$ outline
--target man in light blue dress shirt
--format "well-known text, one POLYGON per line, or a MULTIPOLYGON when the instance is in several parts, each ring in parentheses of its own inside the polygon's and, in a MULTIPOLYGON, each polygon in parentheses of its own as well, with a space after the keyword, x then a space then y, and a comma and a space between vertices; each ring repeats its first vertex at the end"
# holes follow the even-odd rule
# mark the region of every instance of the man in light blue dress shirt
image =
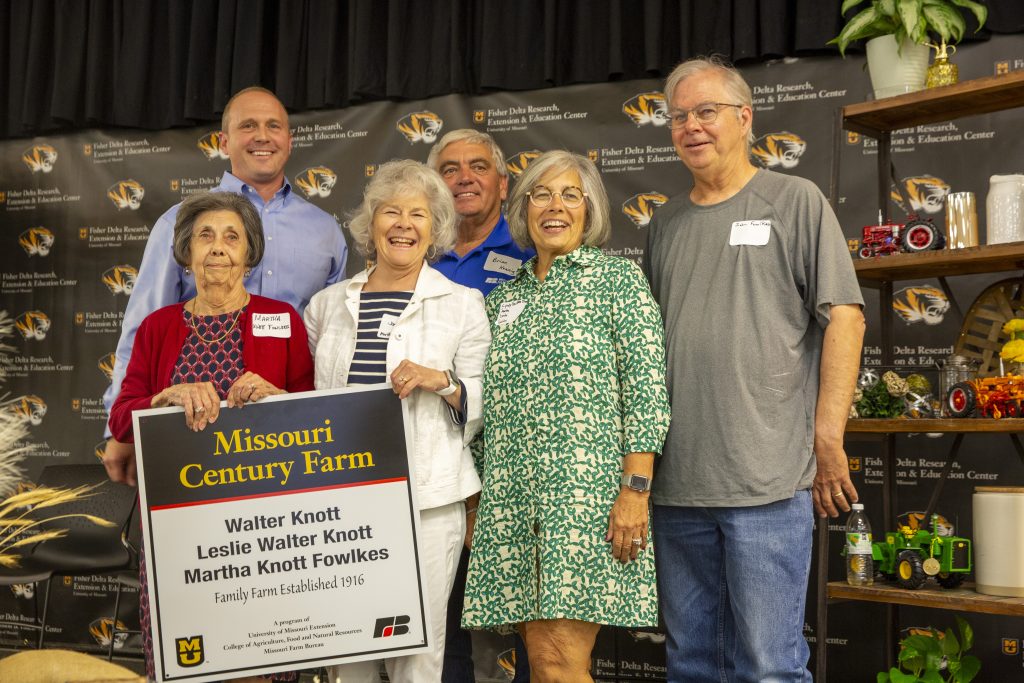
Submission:
MULTIPOLYGON (((214 191, 236 192, 248 198, 260 212, 266 243, 264 260, 247 275, 244 286, 251 293, 287 302, 301 313, 312 296, 326 286, 344 279, 347 250, 344 236, 335 219, 294 192, 284 173, 293 143, 286 110, 271 90, 252 86, 236 93, 224 108, 219 148, 230 157, 231 167, 214 191)), ((176 204, 160 217, 151 229, 137 278, 124 315, 112 382, 102 397, 108 411, 119 393, 138 326, 147 315, 162 307, 192 298, 196 292, 194 276, 175 263, 172 253, 173 229, 178 209, 176 204)), ((103 460, 111 479, 135 485, 134 446, 114 441, 107 430, 108 441, 103 460)))

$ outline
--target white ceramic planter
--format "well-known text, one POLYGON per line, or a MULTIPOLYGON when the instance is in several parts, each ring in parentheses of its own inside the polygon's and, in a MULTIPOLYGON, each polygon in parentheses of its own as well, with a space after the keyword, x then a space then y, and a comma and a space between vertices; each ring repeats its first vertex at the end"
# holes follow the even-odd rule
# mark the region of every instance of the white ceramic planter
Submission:
POLYGON ((929 48, 925 45, 921 45, 905 40, 900 51, 893 35, 886 35, 869 40, 866 44, 868 70, 876 99, 893 96, 924 89, 925 85, 929 60, 929 48))

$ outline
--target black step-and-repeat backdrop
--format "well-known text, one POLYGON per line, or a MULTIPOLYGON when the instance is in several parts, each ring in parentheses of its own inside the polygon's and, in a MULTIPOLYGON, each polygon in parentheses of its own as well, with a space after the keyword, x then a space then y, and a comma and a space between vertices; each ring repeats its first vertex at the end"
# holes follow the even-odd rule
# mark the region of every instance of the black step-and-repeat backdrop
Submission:
MULTIPOLYGON (((0 245, 2 305, 17 321, 16 354, 9 371, 4 404, 30 424, 26 478, 32 480, 46 463, 93 461, 100 452, 105 415, 100 396, 108 385, 123 311, 134 282, 149 229, 164 210, 187 195, 216 186, 229 161, 218 150, 215 125, 174 131, 94 130, 53 137, 0 142, 0 245)), ((449 96, 416 102, 375 103, 343 110, 293 115, 294 149, 287 173, 296 190, 343 221, 378 164, 397 157, 425 160, 432 143, 450 129, 469 127, 492 133, 505 150, 514 177, 542 150, 565 148, 591 157, 602 171, 613 209, 614 235, 607 252, 638 260, 643 256, 648 218, 669 196, 689 188, 690 179, 671 146, 660 80, 647 80, 475 97, 449 96)), ((869 86, 862 58, 780 60, 743 69, 755 94, 755 162, 766 168, 811 179, 827 193, 836 107, 864 100, 869 86)), ((950 191, 974 191, 982 208, 991 174, 1024 171, 1020 110, 897 131, 893 142, 898 180, 906 186, 911 207, 889 206, 892 219, 916 212, 943 225, 943 196, 950 191)), ((902 366, 929 366, 949 353, 961 326, 935 279, 898 283, 895 306, 896 362, 902 366)), ((939 506, 961 535, 972 536, 971 495, 975 485, 1024 484, 1024 470, 1005 436, 969 436, 939 506)), ((882 608, 863 602, 832 606, 829 634, 832 680, 871 680, 884 663, 882 608)), ((107 577, 73 578, 54 588, 50 640, 78 645, 106 645, 111 632, 112 584, 107 577)), ((861 225, 875 223, 875 141, 843 133, 839 214, 853 251, 857 248, 861 225)), ((595 674, 606 680, 658 680, 664 678, 663 634, 604 628, 595 651, 595 674)), ((899 513, 924 509, 953 437, 898 436, 899 513)), ((970 613, 985 680, 1015 680, 1022 675, 1024 621, 970 613)), ((1024 68, 1024 36, 1005 36, 964 49, 955 56, 964 79, 1024 68)), ((878 535, 893 526, 881 518, 881 468, 877 441, 851 443, 855 480, 878 535)), ((507 680, 511 673, 509 642, 483 634, 476 643, 481 680, 507 680)), ((0 594, 0 613, 13 620, 34 621, 36 605, 31 585, 0 594)), ((874 290, 867 290, 869 329, 864 363, 879 364, 878 305, 874 290)), ((950 612, 903 608, 900 615, 904 628, 954 623, 950 612)), ((984 287, 1005 276, 955 278, 953 290, 964 311, 984 287)), ((805 630, 811 644, 816 640, 812 584, 805 630)), ((122 651, 138 651, 137 636, 114 643, 122 651)), ((841 520, 830 525, 836 554, 841 546, 841 520)), ((829 575, 843 577, 841 558, 833 554, 829 575)), ((10 643, 31 635, 7 629, 0 637, 10 643)), ((360 259, 352 254, 348 272, 360 270, 360 259)), ((303 258, 302 241, 295 243, 295 258, 303 258)), ((134 615, 134 603, 122 612, 134 615)))

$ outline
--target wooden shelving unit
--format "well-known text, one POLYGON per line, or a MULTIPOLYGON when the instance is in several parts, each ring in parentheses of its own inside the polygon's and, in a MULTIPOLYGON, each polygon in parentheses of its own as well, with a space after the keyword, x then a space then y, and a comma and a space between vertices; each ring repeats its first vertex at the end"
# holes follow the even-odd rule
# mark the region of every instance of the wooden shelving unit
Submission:
MULTIPOLYGON (((1024 70, 1008 74, 971 80, 954 85, 843 107, 836 124, 830 189, 833 199, 838 195, 842 130, 854 131, 878 140, 877 177, 877 205, 884 211, 889 201, 892 132, 902 129, 1024 106, 1024 70)), ((927 278, 943 278, 951 276, 1024 270, 1024 242, 910 254, 898 254, 855 262, 855 271, 862 286, 878 290, 883 366, 893 365, 893 331, 891 310, 894 281, 927 278)), ((890 666, 895 652, 896 620, 895 604, 1024 617, 1024 599, 984 596, 966 588, 951 590, 936 588, 911 591, 884 584, 870 587, 850 587, 844 582, 828 582, 828 524, 818 524, 818 593, 816 679, 827 680, 827 616, 829 600, 852 600, 880 602, 889 606, 885 627, 890 650, 890 666)), ((1024 418, 1006 419, 853 419, 847 424, 848 439, 882 435, 883 519, 892 519, 896 493, 895 450, 897 433, 950 433, 956 435, 941 476, 937 481, 928 510, 934 509, 966 433, 1007 433, 1019 457, 1024 461, 1024 447, 1019 436, 1024 432, 1024 418)))

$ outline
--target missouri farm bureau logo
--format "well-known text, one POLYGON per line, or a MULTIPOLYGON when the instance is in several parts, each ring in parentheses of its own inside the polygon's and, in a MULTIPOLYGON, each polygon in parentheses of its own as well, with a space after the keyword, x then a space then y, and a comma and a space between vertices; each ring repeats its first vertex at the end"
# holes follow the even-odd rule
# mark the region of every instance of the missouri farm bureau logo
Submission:
POLYGON ((410 632, 408 626, 411 618, 407 615, 400 615, 400 616, 377 618, 375 625, 373 638, 380 638, 404 635, 410 632))
POLYGON ((117 265, 104 272, 101 278, 103 282, 114 295, 121 294, 130 295, 132 291, 137 277, 138 271, 134 267, 127 265, 117 265))
POLYGON ((6 401, 1 406, 17 418, 34 426, 40 425, 47 411, 47 406, 43 399, 38 396, 29 394, 6 401))
POLYGON ((34 310, 23 313, 16 318, 15 323, 15 327, 25 340, 44 340, 51 326, 51 322, 47 315, 41 311, 34 310))
POLYGON ((951 189, 949 184, 940 178, 933 176, 924 175, 904 178, 899 182, 903 189, 903 193, 909 201, 910 207, 905 206, 899 192, 894 187, 891 193, 891 199, 907 213, 923 213, 934 214, 943 210, 945 198, 951 189))
POLYGON ((522 174, 533 160, 540 156, 541 152, 535 149, 519 152, 511 156, 506 159, 506 169, 512 176, 517 177, 522 174))
POLYGON ((33 146, 25 151, 22 156, 22 160, 30 169, 34 173, 51 173, 58 156, 56 149, 49 145, 43 144, 33 146))
POLYGON ((119 210, 124 209, 136 210, 140 208, 145 192, 143 185, 137 181, 130 179, 115 182, 107 191, 107 196, 119 210))
POLYGON ((218 131, 212 131, 207 133, 198 139, 196 144, 207 160, 214 160, 218 159, 225 160, 229 159, 228 155, 223 152, 220 146, 220 139, 218 131))
POLYGON ((435 114, 427 110, 408 114, 400 119, 396 125, 397 130, 412 144, 419 142, 430 144, 436 140, 443 126, 443 120, 435 114))
POLYGON ((97 361, 97 365, 100 371, 101 371, 108 381, 112 382, 115 362, 115 354, 111 352, 104 355, 97 361))
POLYGON ((904 288, 895 293, 892 304, 892 308, 897 315, 908 324, 924 323, 928 325, 936 325, 942 322, 951 305, 945 293, 940 289, 930 286, 918 285, 904 288))
POLYGON ((751 147, 751 155, 754 162, 762 168, 771 169, 779 168, 788 169, 796 167, 807 146, 806 142, 797 135, 786 131, 766 134, 757 139, 751 147))
POLYGON ((638 193, 625 201, 622 206, 622 212, 639 228, 647 226, 655 210, 669 200, 667 196, 657 192, 638 193))
POLYGON ((665 126, 669 121, 667 104, 663 94, 659 92, 648 92, 635 95, 624 103, 621 111, 632 120, 638 127, 644 125, 665 126))
POLYGON ((19 244, 29 256, 44 256, 48 255, 54 243, 54 234, 48 229, 44 227, 32 227, 20 234, 18 240, 19 244))
POLYGON ((318 197, 328 197, 337 181, 337 176, 333 170, 324 166, 314 166, 303 171, 295 177, 295 184, 300 188, 307 198, 318 197))
POLYGON ((175 638, 176 651, 178 664, 183 667, 193 667, 202 664, 204 660, 204 651, 203 636, 200 635, 182 638, 175 638))

